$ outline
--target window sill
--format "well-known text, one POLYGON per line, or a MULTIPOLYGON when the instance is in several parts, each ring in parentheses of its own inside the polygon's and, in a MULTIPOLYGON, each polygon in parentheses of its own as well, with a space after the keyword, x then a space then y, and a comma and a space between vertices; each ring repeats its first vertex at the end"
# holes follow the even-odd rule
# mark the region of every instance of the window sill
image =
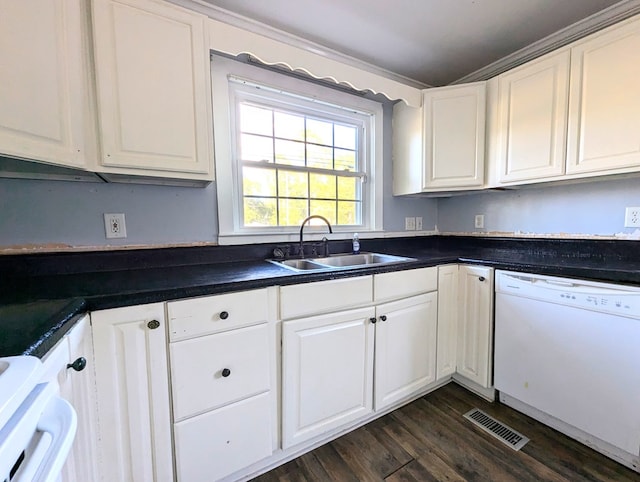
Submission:
MULTIPOLYGON (((313 229, 305 226, 304 237, 304 241, 318 241, 325 237, 330 240, 348 240, 352 238, 353 234, 357 232, 360 239, 388 238, 405 237, 429 236, 438 234, 438 231, 411 231, 387 232, 380 230, 363 231, 351 230, 336 230, 335 228, 333 233, 328 233, 326 229, 319 228, 313 229)), ((299 241, 299 229, 294 233, 252 233, 220 234, 218 237, 218 245, 224 245, 258 244, 261 243, 287 243, 299 241)))

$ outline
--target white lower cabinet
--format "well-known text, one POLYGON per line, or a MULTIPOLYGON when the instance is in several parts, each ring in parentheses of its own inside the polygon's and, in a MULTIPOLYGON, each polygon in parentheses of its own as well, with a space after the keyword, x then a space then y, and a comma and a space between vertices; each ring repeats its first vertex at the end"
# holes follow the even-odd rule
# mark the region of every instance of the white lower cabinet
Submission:
POLYGON ((464 377, 484 388, 492 387, 493 319, 493 268, 461 265, 459 269, 459 293, 458 297, 459 309, 458 313, 457 354, 457 372, 464 377))
POLYGON ((370 307, 284 322, 282 330, 283 354, 283 417, 282 421, 283 447, 287 448, 356 420, 372 412, 374 335, 374 325, 370 320, 375 318, 375 308, 370 307))
POLYGON ((141 482, 170 481, 174 478, 169 391, 169 376, 167 362, 167 338, 164 303, 157 303, 93 312, 91 316, 94 347, 99 426, 99 457, 102 480, 141 482))
POLYGON ((173 405, 176 472, 177 480, 183 482, 208 482, 221 479, 272 455, 277 442, 275 407, 274 396, 276 346, 274 322, 275 310, 274 289, 262 289, 172 302, 168 303, 170 343, 169 348, 173 405))
POLYGON ((435 381, 436 377, 437 292, 425 294, 376 306, 377 321, 375 329, 375 409, 380 410, 400 400, 435 381))
POLYGON ((458 265, 447 265, 438 267, 438 312, 437 319, 437 379, 439 380, 450 376, 456 372, 457 342, 458 307, 458 265))

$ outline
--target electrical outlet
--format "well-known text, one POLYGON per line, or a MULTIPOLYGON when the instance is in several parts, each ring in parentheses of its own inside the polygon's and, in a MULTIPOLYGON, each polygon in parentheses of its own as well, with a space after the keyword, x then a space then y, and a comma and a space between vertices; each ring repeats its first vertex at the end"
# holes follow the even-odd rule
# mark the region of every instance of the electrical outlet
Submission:
POLYGON ((405 230, 409 230, 414 231, 416 228, 416 218, 414 217, 405 217, 405 230))
POLYGON ((482 214, 477 214, 479 215, 475 215, 475 217, 474 224, 475 228, 481 229, 484 228, 484 215, 482 214))
POLYGON ((640 227, 640 207, 626 207, 625 214, 625 220, 624 227, 640 227))
POLYGON ((415 230, 418 231, 422 231, 423 227, 423 221, 422 217, 416 217, 415 220, 415 230))
POLYGON ((127 236, 126 232, 125 215, 124 213, 105 213, 104 216, 106 238, 126 238, 127 236))

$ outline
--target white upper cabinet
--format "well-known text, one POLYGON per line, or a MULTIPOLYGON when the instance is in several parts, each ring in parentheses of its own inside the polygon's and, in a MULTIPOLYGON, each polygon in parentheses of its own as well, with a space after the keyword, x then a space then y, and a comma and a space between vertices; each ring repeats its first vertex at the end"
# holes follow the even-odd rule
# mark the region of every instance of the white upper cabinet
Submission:
POLYGON ((499 142, 499 153, 498 157, 499 169, 498 180, 503 183, 564 175, 566 139, 567 108, 569 87, 569 72, 570 54, 567 49, 544 57, 503 74, 498 79, 498 100, 499 118, 498 122, 499 142))
POLYGON ((96 170, 110 173, 131 174, 209 180, 213 178, 210 77, 209 68, 208 33, 204 16, 167 3, 153 0, 93 0, 93 26, 100 136, 102 151, 100 165, 96 170))
POLYGON ((567 172, 573 174, 629 168, 640 169, 640 79, 640 19, 636 18, 592 36, 587 40, 576 44, 571 50, 571 91, 569 107, 569 129, 567 159, 567 172))
POLYGON ((424 124, 425 128, 424 169, 423 178, 424 190, 463 187, 482 187, 484 180, 485 107, 485 99, 486 85, 484 81, 476 83, 428 90, 424 92, 424 124))
POLYGON ((394 174, 393 187, 394 195, 413 194, 422 192, 445 191, 482 187, 484 182, 485 107, 486 82, 476 83, 424 90, 422 108, 411 107, 401 102, 394 106, 393 119, 393 156, 394 174))
POLYGON ((86 154, 84 138, 83 119, 87 90, 84 74, 86 70, 84 58, 83 2, 79 0, 32 0, 26 1, 0 0, 0 154, 15 157, 31 159, 64 166, 83 167, 86 154))

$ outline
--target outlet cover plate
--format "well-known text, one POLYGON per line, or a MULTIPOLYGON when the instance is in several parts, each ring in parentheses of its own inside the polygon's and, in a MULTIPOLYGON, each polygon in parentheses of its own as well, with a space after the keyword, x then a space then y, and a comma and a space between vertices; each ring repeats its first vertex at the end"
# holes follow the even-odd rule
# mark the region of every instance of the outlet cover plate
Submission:
POLYGON ((418 231, 422 231, 423 229, 423 218, 421 217, 416 217, 415 220, 415 230, 418 231))
POLYGON ((405 230, 415 231, 416 227, 416 222, 415 217, 405 217, 405 230))
POLYGON ((475 215, 475 217, 474 224, 475 228, 481 229, 484 228, 484 215, 482 214, 477 214, 479 215, 475 215))
POLYGON ((626 207, 625 214, 625 220, 624 227, 640 227, 640 207, 626 207))
POLYGON ((126 230, 125 217, 124 213, 104 213, 104 217, 106 238, 110 239, 113 238, 126 238, 127 236, 126 230))

